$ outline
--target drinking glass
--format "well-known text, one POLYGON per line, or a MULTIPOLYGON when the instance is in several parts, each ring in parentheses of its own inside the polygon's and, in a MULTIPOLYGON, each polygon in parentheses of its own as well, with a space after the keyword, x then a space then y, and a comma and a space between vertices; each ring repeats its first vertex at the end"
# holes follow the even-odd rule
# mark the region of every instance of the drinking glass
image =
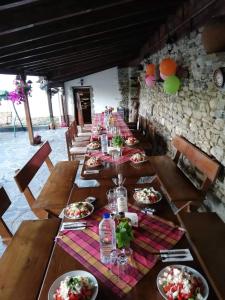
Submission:
POLYGON ((107 195, 108 203, 108 207, 112 213, 117 213, 117 202, 116 193, 115 189, 111 188, 113 189, 108 190, 106 194, 107 195))

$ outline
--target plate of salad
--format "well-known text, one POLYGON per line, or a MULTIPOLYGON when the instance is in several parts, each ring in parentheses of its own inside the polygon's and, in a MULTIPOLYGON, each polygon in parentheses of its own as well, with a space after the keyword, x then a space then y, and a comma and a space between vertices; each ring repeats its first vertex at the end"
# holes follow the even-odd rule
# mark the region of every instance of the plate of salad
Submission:
POLYGON ((91 273, 81 270, 77 270, 75 271, 67 272, 56 279, 50 288, 48 295, 48 300, 92 300, 96 299, 98 292, 98 283, 95 277, 91 273))
POLYGON ((154 204, 160 202, 162 198, 162 195, 152 187, 148 187, 141 189, 141 188, 136 190, 133 196, 135 201, 138 203, 136 204, 145 205, 154 204))
POLYGON ((81 219, 89 216, 94 210, 94 206, 88 202, 76 202, 67 206, 64 210, 64 215, 66 218, 73 219, 81 219))
POLYGON ((171 300, 206 300, 209 294, 209 290, 208 285, 205 279, 199 272, 192 268, 184 265, 170 265, 161 270, 157 277, 157 286, 161 295, 164 299, 171 300))

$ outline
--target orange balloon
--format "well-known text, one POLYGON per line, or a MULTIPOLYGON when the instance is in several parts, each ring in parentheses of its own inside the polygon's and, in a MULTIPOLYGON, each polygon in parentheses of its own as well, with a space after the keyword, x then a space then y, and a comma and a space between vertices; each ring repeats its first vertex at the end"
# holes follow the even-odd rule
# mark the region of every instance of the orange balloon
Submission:
POLYGON ((164 76, 168 76, 175 75, 176 73, 176 63, 173 59, 169 58, 166 58, 161 61, 159 69, 160 69, 160 73, 164 75, 164 76))
POLYGON ((146 76, 154 76, 155 74, 155 65, 153 64, 149 64, 147 65, 146 66, 146 76))

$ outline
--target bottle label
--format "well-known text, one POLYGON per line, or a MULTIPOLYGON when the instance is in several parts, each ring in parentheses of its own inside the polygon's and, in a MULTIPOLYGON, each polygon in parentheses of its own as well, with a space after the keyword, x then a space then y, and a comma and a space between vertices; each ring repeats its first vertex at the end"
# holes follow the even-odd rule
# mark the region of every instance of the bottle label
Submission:
POLYGON ((118 212, 127 212, 128 210, 127 202, 127 198, 125 197, 121 197, 123 196, 117 198, 117 202, 118 212))

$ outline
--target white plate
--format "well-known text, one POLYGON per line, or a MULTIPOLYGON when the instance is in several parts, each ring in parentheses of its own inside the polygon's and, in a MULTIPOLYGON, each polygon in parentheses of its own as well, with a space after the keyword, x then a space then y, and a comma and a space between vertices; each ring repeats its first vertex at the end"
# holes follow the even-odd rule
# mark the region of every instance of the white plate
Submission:
POLYGON ((98 283, 96 279, 91 273, 81 270, 77 270, 75 271, 71 271, 64 274, 57 278, 51 286, 49 291, 48 294, 48 300, 54 300, 54 297, 53 297, 57 289, 60 285, 60 282, 66 278, 68 276, 79 276, 88 277, 92 280, 95 287, 94 292, 91 298, 91 300, 92 300, 96 299, 98 292, 98 283))
POLYGON ((65 211, 66 209, 67 208, 73 205, 75 203, 72 203, 65 208, 64 211, 64 216, 69 219, 73 219, 77 220, 85 218, 92 214, 92 213, 94 210, 94 206, 91 204, 87 202, 75 202, 76 204, 81 203, 86 205, 89 209, 89 214, 85 215, 87 216, 81 217, 71 217, 67 215, 65 211))
POLYGON ((137 196, 137 192, 138 192, 140 191, 136 191, 133 195, 134 200, 139 204, 148 205, 150 205, 158 203, 160 200, 161 202, 162 197, 161 193, 157 191, 152 192, 157 195, 158 199, 158 200, 154 202, 150 202, 150 201, 149 199, 149 203, 140 201, 137 196))
POLYGON ((209 290, 208 285, 204 277, 196 270, 190 267, 183 265, 171 265, 166 267, 160 271, 157 277, 157 286, 160 293, 164 299, 167 299, 165 292, 164 293, 163 288, 159 283, 159 278, 162 277, 163 273, 165 272, 168 267, 174 267, 179 269, 183 269, 189 273, 190 273, 199 278, 202 283, 204 289, 203 294, 203 300, 205 300, 208 298, 209 294, 209 290))

